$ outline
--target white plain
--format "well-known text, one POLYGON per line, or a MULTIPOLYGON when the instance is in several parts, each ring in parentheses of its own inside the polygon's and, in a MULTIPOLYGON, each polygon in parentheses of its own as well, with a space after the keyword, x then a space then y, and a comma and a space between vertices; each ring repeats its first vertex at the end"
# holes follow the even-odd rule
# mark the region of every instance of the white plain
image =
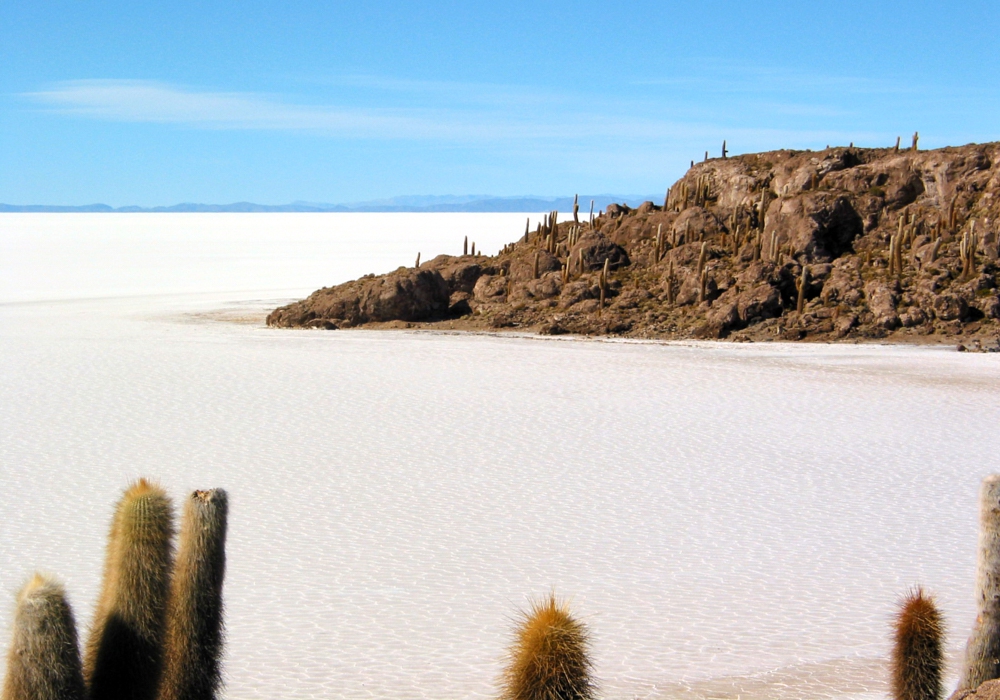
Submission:
POLYGON ((936 349, 875 346, 658 344, 397 332, 275 330, 214 320, 207 312, 221 308, 250 313, 321 286, 459 249, 466 233, 492 252, 524 231, 524 215, 0 215, 0 595, 0 641, 7 644, 14 592, 36 567, 63 578, 85 635, 100 577, 104 539, 113 504, 128 480, 144 475, 159 479, 177 499, 190 489, 223 486, 231 495, 227 613, 226 695, 233 698, 491 698, 514 616, 529 600, 555 589, 591 627, 602 698, 881 697, 895 600, 918 583, 935 593, 949 624, 949 648, 959 649, 972 623, 977 491, 980 477, 999 468, 1000 359, 936 349))

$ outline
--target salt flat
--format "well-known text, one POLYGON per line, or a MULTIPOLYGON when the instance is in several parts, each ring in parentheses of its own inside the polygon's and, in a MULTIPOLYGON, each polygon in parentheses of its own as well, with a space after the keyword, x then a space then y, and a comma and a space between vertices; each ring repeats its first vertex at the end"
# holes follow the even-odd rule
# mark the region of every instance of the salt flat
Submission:
POLYGON ((6 645, 14 592, 35 567, 57 573, 66 583, 83 628, 91 618, 112 504, 129 478, 154 475, 178 498, 192 488, 224 486, 231 496, 227 614, 227 695, 232 698, 491 698, 516 610, 551 590, 567 597, 593 631, 595 665, 604 697, 881 697, 894 600, 918 582, 936 594, 949 624, 950 647, 960 648, 972 623, 977 482, 999 466, 1000 359, 939 349, 866 346, 659 344, 398 332, 291 331, 205 320, 212 309, 256 311, 276 298, 411 261, 405 251, 439 252, 471 231, 489 230, 493 249, 524 230, 521 215, 406 215, 393 220, 292 215, 154 215, 0 216, 0 594, 0 636, 6 645))

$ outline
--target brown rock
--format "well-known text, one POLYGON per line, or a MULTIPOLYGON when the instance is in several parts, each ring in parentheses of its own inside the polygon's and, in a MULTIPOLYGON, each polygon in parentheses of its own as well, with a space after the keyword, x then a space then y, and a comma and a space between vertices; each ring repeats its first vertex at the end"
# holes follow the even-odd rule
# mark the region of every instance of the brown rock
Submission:
POLYGON ((739 319, 743 325, 749 325, 781 315, 781 305, 780 294, 776 288, 768 284, 762 284, 755 287, 742 291, 737 298, 736 303, 739 319))
POLYGON ((847 197, 818 191, 795 198, 774 200, 769 207, 766 220, 765 239, 769 240, 771 233, 776 232, 779 245, 791 244, 796 253, 804 253, 808 262, 828 262, 852 250, 853 241, 864 233, 863 222, 847 197))
POLYGON ((442 267, 440 272, 448 287, 450 293, 460 292, 471 293, 478 279, 483 273, 483 267, 479 264, 458 258, 457 262, 450 263, 442 267))
POLYGON ((949 697, 949 700, 1000 700, 1000 679, 995 679, 984 682, 974 690, 958 689, 949 697))
POLYGON ((569 259, 576 265, 581 253, 583 257, 584 270, 597 271, 602 269, 607 259, 610 271, 630 265, 630 259, 624 248, 614 243, 601 233, 595 232, 589 232, 584 234, 570 252, 569 259))
POLYGON ((497 301, 506 296, 509 281, 507 277, 487 274, 479 277, 473 289, 473 297, 476 302, 486 302, 497 301))
POLYGON ((437 270, 419 270, 411 268, 402 268, 382 277, 366 277, 334 287, 319 290, 306 299, 275 310, 267 318, 268 325, 282 327, 303 326, 310 322, 325 321, 337 326, 347 326, 374 321, 379 322, 396 320, 409 321, 421 320, 446 313, 449 305, 449 296, 446 282, 437 270))
POLYGON ((964 317, 968 310, 967 302, 960 296, 949 293, 943 293, 934 297, 933 304, 933 310, 936 317, 943 321, 949 321, 958 320, 964 317))
POLYGON ((895 291, 881 281, 873 281, 865 284, 865 292, 868 302, 868 306, 874 317, 874 321, 878 326, 887 330, 892 330, 900 326, 900 321, 897 311, 898 296, 895 291))

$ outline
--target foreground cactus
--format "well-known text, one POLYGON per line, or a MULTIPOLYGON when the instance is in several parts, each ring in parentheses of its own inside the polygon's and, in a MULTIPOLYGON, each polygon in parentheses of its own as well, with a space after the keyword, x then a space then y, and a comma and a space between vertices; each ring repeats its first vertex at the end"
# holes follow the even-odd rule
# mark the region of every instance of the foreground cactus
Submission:
POLYGON ((219 662, 223 640, 222 586, 225 573, 225 540, 227 527, 228 497, 223 489, 196 491, 187 499, 181 528, 179 545, 167 616, 167 631, 165 653, 165 671, 159 694, 160 700, 204 700, 214 697, 221 683, 219 662))
POLYGON ((172 503, 162 488, 143 479, 128 487, 116 509, 109 537, 102 587, 82 666, 72 612, 60 585, 37 573, 19 595, 2 700, 213 700, 220 686, 219 662, 222 650, 222 587, 225 570, 225 543, 228 500, 222 489, 195 492, 187 503, 175 573, 172 542, 174 531, 172 503))
POLYGON ((511 649, 509 662, 503 676, 502 700, 592 700, 595 690, 591 675, 591 663, 588 657, 589 638, 585 626, 570 615, 566 605, 557 601, 554 595, 550 595, 546 600, 535 602, 524 616, 511 649))
POLYGON ((18 595, 13 628, 13 637, 8 656, 6 675, 1 700, 84 700, 85 693, 74 618, 62 587, 52 579, 36 573, 18 595))
POLYGON ((919 588, 907 595, 901 603, 895 626, 895 637, 891 663, 891 676, 892 696, 894 700, 939 700, 942 695, 942 677, 944 666, 943 626, 941 616, 933 600, 919 588))
POLYGON ((142 478, 126 491, 116 510, 108 543, 103 583, 91 633, 87 643, 84 665, 84 673, 91 700, 116 700, 120 698, 151 700, 155 698, 161 673, 165 615, 173 557, 172 540, 174 533, 172 505, 164 490, 142 478))
POLYGON ((973 630, 967 642, 965 658, 959 689, 974 690, 983 682, 1000 677, 1000 474, 993 474, 984 479, 981 486, 979 507, 980 525, 976 588, 977 614, 973 630))

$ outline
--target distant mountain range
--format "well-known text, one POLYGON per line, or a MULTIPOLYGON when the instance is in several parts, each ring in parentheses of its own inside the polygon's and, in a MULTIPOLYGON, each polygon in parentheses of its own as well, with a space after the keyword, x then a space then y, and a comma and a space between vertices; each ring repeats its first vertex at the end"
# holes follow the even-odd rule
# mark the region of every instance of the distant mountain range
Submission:
MULTIPOLYGON (((536 196, 500 197, 485 195, 450 196, 403 196, 385 199, 343 204, 333 204, 298 201, 283 205, 263 205, 246 202, 227 204, 209 204, 185 203, 169 206, 148 207, 128 206, 115 208, 104 204, 96 204, 77 206, 34 205, 16 205, 0 204, 0 213, 34 212, 45 213, 199 213, 230 212, 240 213, 293 212, 523 212, 572 211, 573 197, 546 197, 536 196)), ((589 213, 590 201, 594 201, 594 212, 603 210, 609 203, 625 203, 634 207, 644 201, 662 199, 662 195, 579 195, 581 213, 589 213)))

